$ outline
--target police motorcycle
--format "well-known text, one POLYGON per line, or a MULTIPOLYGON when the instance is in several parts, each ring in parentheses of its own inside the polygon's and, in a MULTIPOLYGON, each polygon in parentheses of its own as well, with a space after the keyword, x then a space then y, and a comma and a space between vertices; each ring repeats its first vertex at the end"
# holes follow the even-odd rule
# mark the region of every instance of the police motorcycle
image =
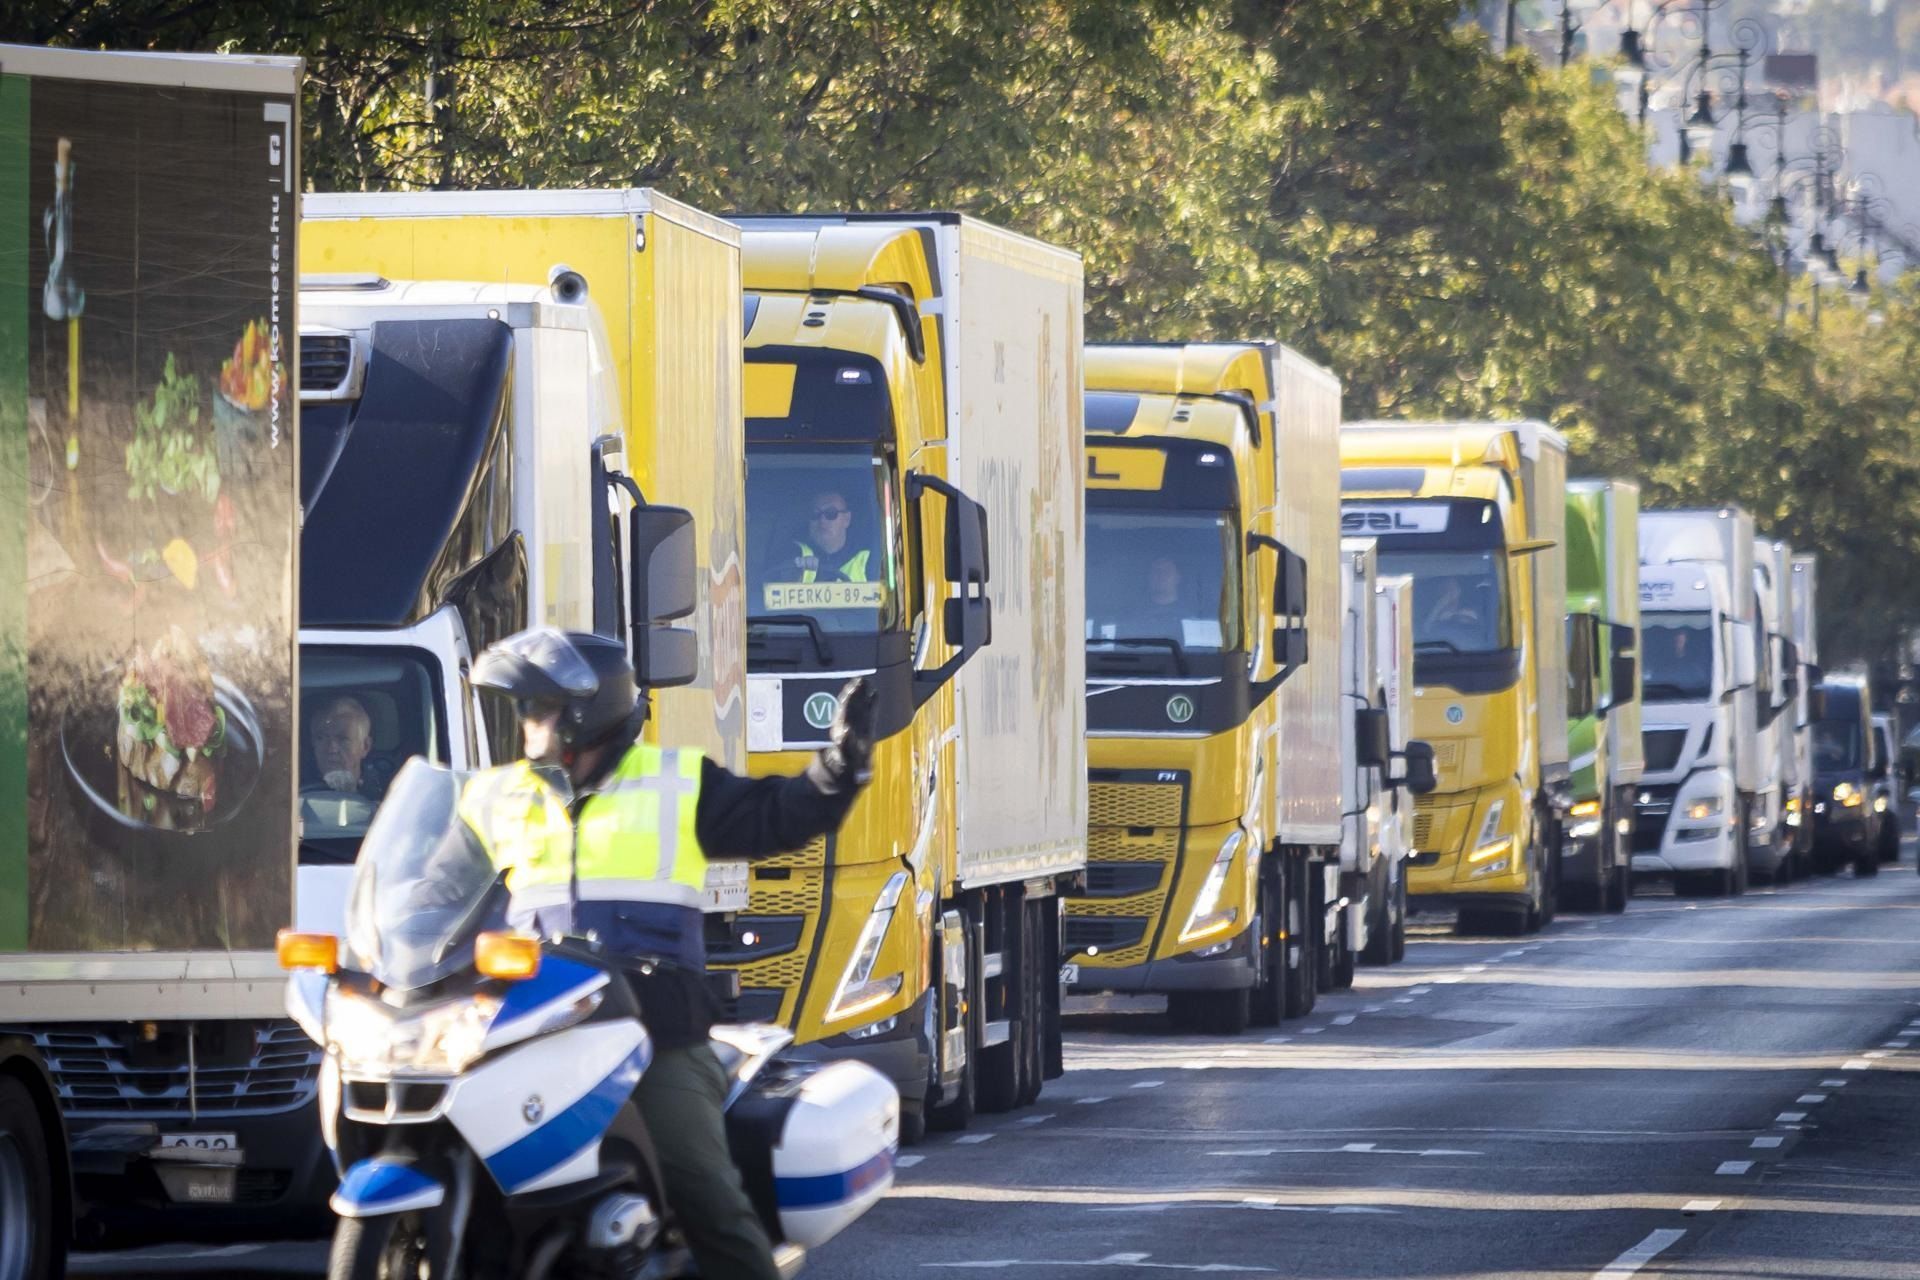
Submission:
MULTIPOLYGON (((323 1134, 340 1174, 329 1280, 541 1279, 562 1276, 654 1280, 693 1274, 664 1204, 648 1137, 630 1094, 651 1060, 651 1045, 623 971, 586 939, 543 939, 503 929, 508 889, 457 810, 466 775, 415 759, 400 772, 366 834, 349 897, 344 938, 286 932, 279 940, 291 1015, 326 1052, 318 1088, 323 1134)), ((860 1216, 891 1187, 898 1130, 898 1096, 884 1076, 858 1063, 805 1064, 780 1058, 789 1034, 767 1026, 715 1027, 714 1047, 731 1080, 726 1109, 730 1145, 786 1275, 796 1272, 805 1256, 860 1216)))

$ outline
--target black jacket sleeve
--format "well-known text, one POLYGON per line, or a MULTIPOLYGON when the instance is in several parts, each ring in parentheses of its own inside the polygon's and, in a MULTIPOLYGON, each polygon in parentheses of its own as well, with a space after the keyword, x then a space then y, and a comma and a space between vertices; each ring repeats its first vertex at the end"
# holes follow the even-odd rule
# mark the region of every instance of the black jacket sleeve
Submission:
POLYGON ((710 760, 703 761, 701 786, 695 814, 697 836, 705 854, 718 858, 763 857, 799 849, 818 836, 836 831, 856 798, 852 793, 822 796, 804 776, 744 779, 710 760))

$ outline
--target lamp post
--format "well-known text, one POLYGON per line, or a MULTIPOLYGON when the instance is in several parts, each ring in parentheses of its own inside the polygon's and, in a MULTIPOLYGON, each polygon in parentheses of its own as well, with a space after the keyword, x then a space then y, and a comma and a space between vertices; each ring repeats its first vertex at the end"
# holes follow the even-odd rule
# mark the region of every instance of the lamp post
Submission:
POLYGON ((1717 52, 1712 45, 1710 22, 1702 22, 1699 51, 1680 71, 1683 101, 1693 104, 1683 128, 1683 162, 1690 162, 1692 151, 1708 151, 1722 123, 1731 118, 1733 127, 1723 174, 1746 183, 1754 178, 1745 137, 1749 102, 1747 83, 1749 70, 1768 44, 1765 28, 1750 18, 1732 24, 1730 50, 1717 52))

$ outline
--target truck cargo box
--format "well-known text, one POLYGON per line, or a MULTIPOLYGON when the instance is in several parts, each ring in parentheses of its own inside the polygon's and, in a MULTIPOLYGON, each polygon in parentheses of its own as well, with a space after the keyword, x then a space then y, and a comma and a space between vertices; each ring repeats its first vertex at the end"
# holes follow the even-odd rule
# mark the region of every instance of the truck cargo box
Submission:
POLYGON ((1543 782, 1566 779, 1569 765, 1565 623, 1566 611, 1566 520, 1567 448, 1565 438, 1537 421, 1513 424, 1520 443, 1521 471, 1531 537, 1551 541, 1554 546, 1531 556, 1535 607, 1534 611, 1540 759, 1543 782))
POLYGON ((1280 841, 1291 845, 1337 845, 1341 834, 1340 729, 1340 592, 1340 466, 1341 384, 1336 376, 1288 348, 1275 345, 1272 372, 1281 447, 1275 450, 1278 539, 1306 561, 1308 661, 1280 686, 1281 750, 1277 780, 1280 841))

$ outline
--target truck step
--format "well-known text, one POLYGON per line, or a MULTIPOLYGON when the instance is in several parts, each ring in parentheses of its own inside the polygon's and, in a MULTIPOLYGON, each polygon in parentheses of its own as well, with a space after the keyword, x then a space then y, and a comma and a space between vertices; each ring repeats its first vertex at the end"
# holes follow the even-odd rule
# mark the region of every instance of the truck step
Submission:
POLYGON ((986 953, 982 958, 982 977, 989 980, 1000 977, 1004 971, 1004 953, 998 952, 986 953))
POLYGON ((1006 1043, 1011 1039, 1011 1021, 1006 1019, 988 1021, 985 1025, 983 1036, 983 1046, 990 1047, 1006 1043))

